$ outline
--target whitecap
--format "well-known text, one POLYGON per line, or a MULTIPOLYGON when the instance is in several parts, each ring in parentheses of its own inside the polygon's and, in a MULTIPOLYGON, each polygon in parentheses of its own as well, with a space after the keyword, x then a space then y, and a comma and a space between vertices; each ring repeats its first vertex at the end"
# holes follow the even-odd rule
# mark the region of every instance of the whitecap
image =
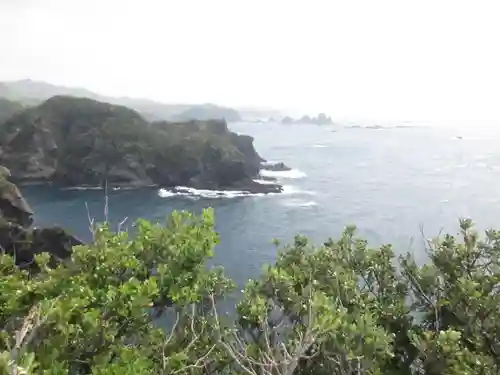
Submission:
POLYGON ((316 144, 311 146, 314 148, 325 148, 329 146, 326 145, 320 144, 316 144))
POLYGON ((300 204, 300 207, 311 207, 319 205, 316 202, 312 201, 306 201, 308 202, 304 202, 300 204))
POLYGON ((288 171, 281 171, 261 170, 260 172, 261 176, 266 177, 281 179, 297 179, 306 177, 307 175, 303 172, 297 169, 292 169, 288 171))
POLYGON ((283 205, 289 207, 304 207, 304 208, 317 206, 318 204, 314 201, 306 201, 295 199, 291 199, 283 202, 283 205))
POLYGON ((158 194, 161 198, 168 198, 176 196, 176 193, 169 191, 165 189, 159 189, 158 194))
POLYGON ((291 185, 284 185, 283 188, 283 190, 281 194, 288 195, 308 195, 312 196, 317 194, 316 193, 312 191, 310 191, 302 190, 295 186, 291 185))
POLYGON ((104 190, 104 188, 100 186, 75 186, 71 187, 65 187, 60 190, 75 190, 79 191, 92 190, 104 190))

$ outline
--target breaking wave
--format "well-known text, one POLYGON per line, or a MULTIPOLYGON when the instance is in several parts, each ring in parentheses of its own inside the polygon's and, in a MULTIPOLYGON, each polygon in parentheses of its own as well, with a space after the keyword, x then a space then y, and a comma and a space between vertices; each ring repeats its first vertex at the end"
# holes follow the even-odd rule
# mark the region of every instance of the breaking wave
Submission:
POLYGON ((96 190, 103 190, 105 189, 101 186, 74 186, 70 187, 64 187, 60 189, 70 191, 74 190, 77 191, 96 190))
POLYGON ((291 199, 284 202, 283 203, 284 206, 289 207, 302 207, 304 208, 317 206, 318 204, 314 201, 308 201, 296 199, 291 199))
POLYGON ((261 170, 260 172, 261 176, 266 177, 280 179, 297 179, 306 177, 307 175, 303 172, 297 169, 292 169, 288 171, 281 171, 261 170))
POLYGON ((163 198, 184 197, 194 199, 198 199, 202 198, 207 199, 211 199, 234 198, 263 196, 266 194, 260 193, 252 193, 243 191, 233 190, 214 190, 198 189, 187 187, 176 187, 175 191, 171 191, 163 188, 158 190, 158 195, 163 198))
MULTIPOLYGON (((179 197, 193 200, 204 199, 230 199, 246 197, 261 197, 283 195, 304 195, 311 196, 316 194, 314 192, 301 190, 296 187, 289 185, 284 185, 282 193, 252 193, 243 191, 231 190, 212 190, 198 189, 187 187, 176 187, 174 191, 162 188, 158 190, 158 195, 162 198, 175 198, 179 197)), ((254 180, 257 182, 267 184, 271 182, 262 180, 254 180)))

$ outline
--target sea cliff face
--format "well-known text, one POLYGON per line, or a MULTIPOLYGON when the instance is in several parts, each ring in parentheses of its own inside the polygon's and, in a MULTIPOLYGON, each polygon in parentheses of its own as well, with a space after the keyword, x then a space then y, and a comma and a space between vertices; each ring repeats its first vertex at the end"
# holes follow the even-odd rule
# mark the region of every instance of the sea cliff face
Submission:
POLYGON ((0 163, 10 170, 13 181, 21 183, 34 183, 47 182, 64 186, 94 186, 99 185, 135 187, 152 186, 166 187, 187 186, 196 188, 229 190, 235 189, 258 193, 279 192, 282 188, 277 184, 262 185, 252 181, 258 177, 262 159, 255 150, 252 137, 232 133, 224 120, 215 120, 180 122, 148 122, 137 112, 128 108, 83 98, 55 96, 36 107, 27 109, 5 121, 0 127, 0 163))
POLYGON ((9 180, 10 176, 10 171, 6 168, 0 165, 0 251, 11 255, 14 257, 16 265, 23 268, 29 268, 35 270, 37 266, 34 261, 34 256, 42 252, 48 252, 51 256, 51 263, 56 264, 59 260, 68 258, 71 254, 72 246, 81 245, 81 241, 60 227, 36 228, 32 228, 33 218, 34 213, 29 205, 24 198, 16 185, 9 180))

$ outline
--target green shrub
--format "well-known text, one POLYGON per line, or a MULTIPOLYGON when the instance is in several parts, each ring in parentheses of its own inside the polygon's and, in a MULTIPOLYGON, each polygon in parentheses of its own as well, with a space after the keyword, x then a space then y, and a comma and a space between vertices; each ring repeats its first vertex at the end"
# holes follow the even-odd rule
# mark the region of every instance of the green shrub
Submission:
POLYGON ((500 370, 500 331, 498 286, 500 281, 500 232, 490 230, 481 240, 468 219, 460 222, 462 242, 449 235, 428 243, 429 263, 419 267, 410 255, 396 257, 390 245, 375 249, 355 236, 354 228, 347 228, 339 240, 330 240, 321 246, 312 246, 305 237, 297 236, 292 244, 282 248, 274 265, 266 266, 258 279, 249 281, 232 320, 217 315, 216 300, 230 293, 234 285, 219 269, 206 267, 205 260, 211 256, 218 239, 213 229, 213 213, 208 210, 198 217, 184 212, 172 214, 164 226, 139 220, 137 235, 130 239, 126 233, 112 233, 105 225, 97 228, 93 244, 74 248, 72 260, 52 269, 46 266, 48 258, 45 254, 37 257, 43 271, 34 276, 16 268, 10 256, 0 255, 0 324, 3 330, 0 345, 0 373, 57 374, 250 374, 308 375, 337 374, 424 374, 428 375, 497 374, 500 370), (159 311, 164 312, 162 328, 154 323, 159 311))

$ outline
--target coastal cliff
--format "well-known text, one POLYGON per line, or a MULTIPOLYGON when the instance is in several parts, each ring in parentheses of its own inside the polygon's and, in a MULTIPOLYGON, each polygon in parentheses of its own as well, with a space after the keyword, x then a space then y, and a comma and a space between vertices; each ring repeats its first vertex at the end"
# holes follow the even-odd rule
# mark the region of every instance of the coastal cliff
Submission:
POLYGON ((20 183, 35 183, 48 182, 63 186, 100 186, 133 187, 156 186, 171 188, 178 186, 187 186, 195 188, 229 190, 234 189, 257 193, 281 192, 279 184, 259 184, 253 181, 258 175, 263 160, 255 150, 252 137, 232 133, 224 120, 214 120, 179 122, 148 122, 137 112, 126 107, 105 103, 90 99, 61 96, 56 96, 35 107, 29 108, 13 116, 0 126, 0 163, 10 170, 13 181, 20 183))

